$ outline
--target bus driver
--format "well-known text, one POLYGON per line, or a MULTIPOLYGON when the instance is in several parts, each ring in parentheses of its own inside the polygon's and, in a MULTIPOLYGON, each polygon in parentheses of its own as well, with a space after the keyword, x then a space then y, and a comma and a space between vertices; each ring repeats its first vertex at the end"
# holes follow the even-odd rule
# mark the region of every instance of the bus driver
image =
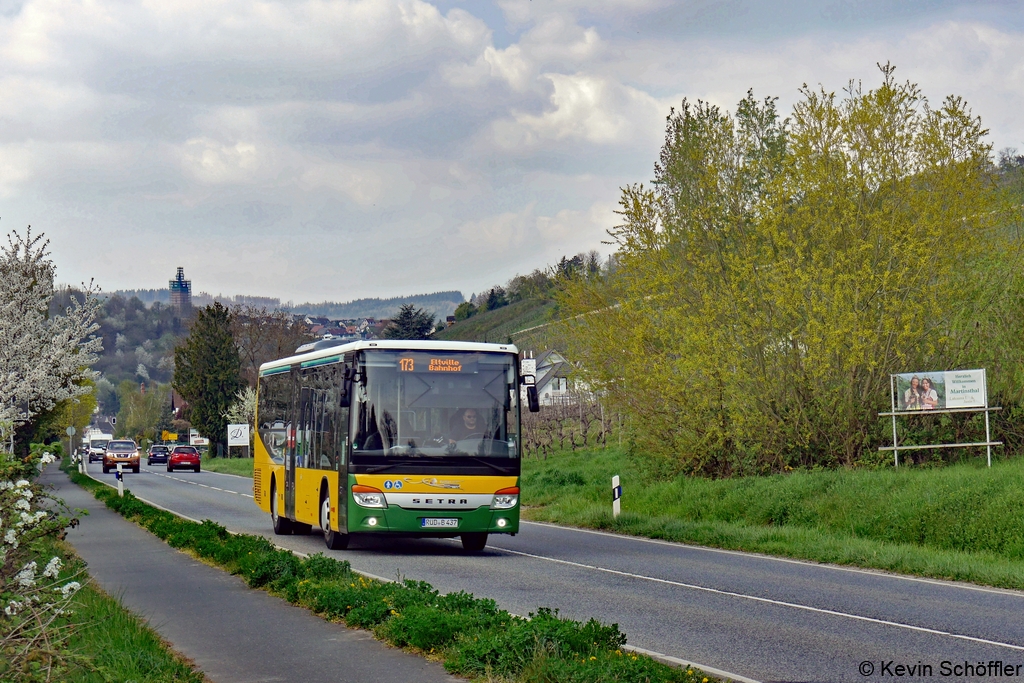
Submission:
POLYGON ((479 425, 478 414, 476 409, 472 408, 462 410, 461 419, 456 418, 453 423, 449 435, 449 443, 453 444, 459 441, 473 436, 482 437, 482 429, 479 425))

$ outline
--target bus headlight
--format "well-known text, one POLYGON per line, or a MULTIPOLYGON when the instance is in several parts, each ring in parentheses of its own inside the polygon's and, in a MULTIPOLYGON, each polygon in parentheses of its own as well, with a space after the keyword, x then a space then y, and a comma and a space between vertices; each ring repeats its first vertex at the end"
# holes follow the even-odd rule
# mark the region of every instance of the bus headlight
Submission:
POLYGON ((369 508, 386 508, 387 504, 384 494, 378 489, 369 486, 361 485, 354 485, 352 488, 352 494, 353 498, 358 505, 369 508))
POLYGON ((514 507, 518 504, 519 492, 519 487, 510 487, 496 491, 490 507, 493 510, 509 509, 514 507))

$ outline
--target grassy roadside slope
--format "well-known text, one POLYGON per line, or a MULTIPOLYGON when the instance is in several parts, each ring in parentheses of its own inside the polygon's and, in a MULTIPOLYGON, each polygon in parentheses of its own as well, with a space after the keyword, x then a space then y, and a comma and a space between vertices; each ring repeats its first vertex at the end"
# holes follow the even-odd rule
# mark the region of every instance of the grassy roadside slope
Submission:
POLYGON ((797 472, 787 475, 720 480, 680 478, 669 482, 646 481, 618 448, 557 454, 546 459, 524 461, 522 490, 525 518, 696 544, 980 583, 1024 590, 1024 460, 997 462, 991 469, 971 464, 936 469, 860 470, 797 472), (623 485, 622 515, 614 520, 611 513, 611 476, 619 473, 623 485))
POLYGON ((212 458, 207 455, 202 458, 201 468, 209 471, 249 477, 253 477, 254 461, 252 458, 212 458))
POLYGON ((550 322, 550 317, 555 307, 553 302, 537 299, 527 299, 490 311, 479 313, 436 334, 435 339, 446 341, 467 341, 501 343, 506 343, 513 333, 550 322))

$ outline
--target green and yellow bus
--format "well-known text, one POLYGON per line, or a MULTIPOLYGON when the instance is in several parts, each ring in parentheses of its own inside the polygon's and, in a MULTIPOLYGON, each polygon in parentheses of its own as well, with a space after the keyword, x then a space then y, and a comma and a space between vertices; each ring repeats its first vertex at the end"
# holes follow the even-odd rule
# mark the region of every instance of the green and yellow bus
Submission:
POLYGON ((353 534, 376 533, 430 537, 460 537, 466 551, 481 551, 492 533, 515 534, 519 529, 520 395, 527 396, 530 408, 537 408, 532 376, 520 378, 518 352, 514 345, 452 342, 377 340, 338 344, 338 340, 325 340, 299 348, 296 355, 261 365, 259 374, 253 488, 255 503, 270 515, 276 534, 305 533, 319 525, 329 549, 346 548, 353 534))

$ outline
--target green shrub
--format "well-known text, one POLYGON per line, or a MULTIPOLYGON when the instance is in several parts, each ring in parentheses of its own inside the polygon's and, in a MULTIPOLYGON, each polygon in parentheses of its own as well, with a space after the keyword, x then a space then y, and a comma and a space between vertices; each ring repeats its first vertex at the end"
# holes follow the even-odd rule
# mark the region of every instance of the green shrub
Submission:
POLYGON ((317 553, 307 558, 303 564, 303 577, 324 581, 343 578, 351 575, 351 564, 347 561, 339 561, 328 557, 321 553, 317 553))
POLYGON ((466 630, 471 619, 465 615, 440 611, 435 606, 419 605, 412 605, 403 612, 395 611, 392 617, 381 623, 375 631, 377 637, 399 647, 411 645, 422 650, 440 650, 453 642, 458 634, 466 630))

